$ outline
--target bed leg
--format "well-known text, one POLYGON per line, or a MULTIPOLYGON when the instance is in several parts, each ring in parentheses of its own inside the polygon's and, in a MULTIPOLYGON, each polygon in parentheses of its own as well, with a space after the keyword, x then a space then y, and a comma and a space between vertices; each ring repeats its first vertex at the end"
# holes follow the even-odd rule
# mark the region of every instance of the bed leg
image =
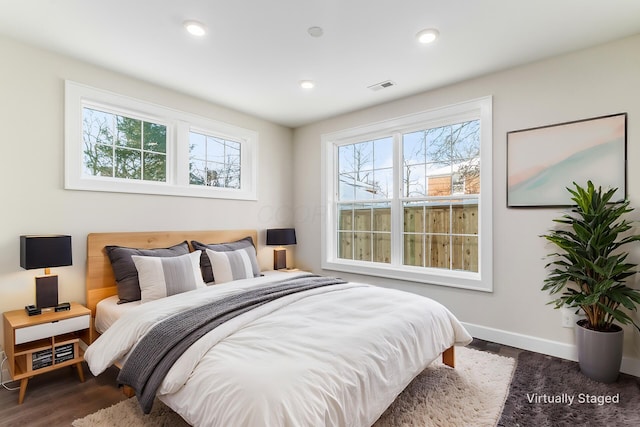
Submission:
POLYGON ((455 353, 454 346, 451 346, 442 353, 442 363, 453 368, 455 367, 455 353))
POLYGON ((135 396, 135 391, 132 387, 124 385, 122 387, 122 391, 125 396, 129 398, 135 396))

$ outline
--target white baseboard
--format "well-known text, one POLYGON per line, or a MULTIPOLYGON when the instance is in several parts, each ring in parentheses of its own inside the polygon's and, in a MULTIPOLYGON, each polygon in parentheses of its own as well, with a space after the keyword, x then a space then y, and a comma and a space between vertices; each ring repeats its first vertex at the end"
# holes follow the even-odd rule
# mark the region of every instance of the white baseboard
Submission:
MULTIPOLYGON (((574 361, 577 361, 577 349, 574 345, 553 341, 531 336, 501 330, 462 322, 464 326, 472 336, 480 339, 535 352, 574 361)), ((623 357, 621 368, 621 372, 640 377, 640 359, 629 357, 623 357)))

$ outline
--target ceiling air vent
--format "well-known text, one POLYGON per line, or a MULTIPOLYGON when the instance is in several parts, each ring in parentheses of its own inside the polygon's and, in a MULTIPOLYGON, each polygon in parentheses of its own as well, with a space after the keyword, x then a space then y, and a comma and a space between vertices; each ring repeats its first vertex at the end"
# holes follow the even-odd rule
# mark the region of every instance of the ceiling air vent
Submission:
POLYGON ((389 80, 388 80, 369 86, 368 87, 368 88, 374 91, 378 91, 384 89, 394 86, 395 86, 395 83, 389 80))

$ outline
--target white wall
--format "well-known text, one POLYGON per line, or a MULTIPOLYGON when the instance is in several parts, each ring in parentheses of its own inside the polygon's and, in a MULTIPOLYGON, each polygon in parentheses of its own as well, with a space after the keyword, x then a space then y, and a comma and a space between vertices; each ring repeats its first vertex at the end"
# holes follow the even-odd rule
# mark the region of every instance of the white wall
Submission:
MULTIPOLYGON (((52 233, 71 234, 73 244, 73 266, 52 269, 59 277, 59 300, 85 302, 86 237, 89 232, 254 228, 260 230, 259 241, 264 242, 264 229, 273 226, 291 226, 293 222, 292 209, 292 130, 209 103, 52 53, 0 38, 2 61, 0 73, 0 201, 2 208, 0 227, 0 312, 21 308, 35 302, 34 277, 44 272, 37 270, 22 270, 19 265, 19 238, 21 234, 52 233), (258 202, 63 190, 64 82, 66 78, 74 81, 257 131, 259 136, 258 202)), ((259 254, 264 269, 272 268, 272 250, 260 245, 259 254)))
MULTIPOLYGON (((543 257, 549 249, 538 236, 546 231, 560 211, 553 209, 506 209, 506 132, 514 130, 621 112, 628 112, 628 193, 633 205, 640 209, 640 99, 636 89, 640 87, 640 36, 461 83, 306 126, 294 131, 244 114, 74 60, 1 38, 2 65, 0 72, 0 201, 2 209, 0 231, 0 311, 17 309, 34 302, 34 276, 40 273, 19 268, 19 234, 62 233, 73 235, 74 266, 54 269, 60 277, 60 301, 85 301, 86 236, 89 232, 112 231, 247 228, 261 229, 260 239, 264 243, 264 228, 292 225, 294 217, 298 237, 295 266, 320 271, 320 229, 322 210, 320 195, 320 134, 488 95, 494 96, 494 290, 492 294, 367 277, 355 278, 427 295, 445 304, 462 320, 475 328, 477 336, 528 346, 570 348, 573 342, 572 330, 560 327, 560 313, 544 304, 551 298, 539 290, 545 275, 543 257), (254 130, 260 133, 258 202, 74 191, 63 190, 63 90, 65 78, 254 130)), ((261 245, 259 254, 263 268, 271 268, 271 250, 261 245)), ((632 334, 627 334, 626 355, 633 353, 632 334)), ((640 261, 640 247, 633 250, 634 262, 640 261)))
MULTIPOLYGON (((634 207, 640 208, 640 83, 640 35, 613 43, 482 77, 299 128, 294 131, 295 224, 298 237, 297 260, 299 266, 320 272, 320 231, 323 203, 320 190, 320 138, 323 134, 493 94, 493 140, 494 248, 493 254, 494 276, 494 293, 486 293, 377 278, 351 276, 343 273, 325 272, 410 291, 431 297, 441 302, 463 321, 471 326, 478 337, 500 340, 506 343, 571 357, 574 330, 561 327, 560 311, 544 304, 551 298, 540 290, 545 274, 543 257, 551 250, 539 236, 552 226, 552 219, 559 216, 559 209, 506 209, 506 132, 515 130, 623 112, 628 112, 628 195, 634 207)), ((626 333, 625 353, 632 356, 634 333, 626 333)), ((634 263, 640 261, 640 244, 633 248, 634 263)), ((640 218, 639 209, 634 218, 640 218)))

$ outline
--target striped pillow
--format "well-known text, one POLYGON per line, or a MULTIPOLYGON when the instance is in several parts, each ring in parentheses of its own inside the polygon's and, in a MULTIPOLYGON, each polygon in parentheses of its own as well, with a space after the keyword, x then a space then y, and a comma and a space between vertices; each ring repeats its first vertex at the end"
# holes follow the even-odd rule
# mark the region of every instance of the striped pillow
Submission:
POLYGON ((215 280, 215 284, 219 284, 241 279, 252 278, 254 277, 251 259, 249 254, 246 250, 242 249, 232 251, 218 252, 207 249, 205 250, 211 262, 213 273, 215 280))
POLYGON ((191 241, 194 250, 202 250, 201 263, 201 268, 204 281, 208 284, 216 282, 215 281, 209 257, 207 255, 205 250, 209 249, 215 252, 224 252, 242 249, 246 250, 249 254, 251 261, 252 259, 253 273, 254 277, 258 277, 260 274, 260 270, 257 262, 256 251, 253 240, 250 236, 244 238, 233 242, 209 244, 204 244, 197 241, 191 241))
POLYGON ((206 286, 203 281, 200 269, 200 259, 201 251, 196 251, 191 253, 175 257, 157 257, 139 256, 135 255, 131 256, 138 272, 141 294, 141 302, 143 303, 154 300, 199 288, 206 286))

